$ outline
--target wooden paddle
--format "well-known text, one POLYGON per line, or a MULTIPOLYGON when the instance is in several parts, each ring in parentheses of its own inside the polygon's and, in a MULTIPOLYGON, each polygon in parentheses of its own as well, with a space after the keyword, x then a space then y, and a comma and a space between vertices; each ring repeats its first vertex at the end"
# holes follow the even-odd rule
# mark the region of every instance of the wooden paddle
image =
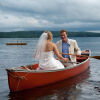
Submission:
POLYGON ((28 67, 24 66, 23 66, 26 70, 30 70, 28 67))
POLYGON ((100 56, 94 56, 82 55, 78 55, 66 53, 61 53, 59 54, 69 55, 76 56, 87 57, 96 59, 100 60, 100 56))

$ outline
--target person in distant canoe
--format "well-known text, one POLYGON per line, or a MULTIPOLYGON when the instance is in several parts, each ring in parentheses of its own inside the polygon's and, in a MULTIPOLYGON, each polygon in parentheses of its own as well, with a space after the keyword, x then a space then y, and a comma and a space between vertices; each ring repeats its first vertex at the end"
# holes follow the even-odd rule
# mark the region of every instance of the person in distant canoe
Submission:
POLYGON ((38 43, 35 51, 35 56, 34 54, 35 59, 39 59, 39 64, 38 71, 39 69, 42 70, 50 70, 63 69, 64 67, 64 66, 60 61, 55 59, 54 56, 55 53, 57 57, 61 60, 65 62, 68 62, 68 59, 63 57, 62 56, 59 52, 56 46, 52 41, 53 37, 51 32, 49 31, 45 31, 41 36, 38 43))
MULTIPOLYGON (((81 51, 76 41, 76 40, 69 39, 67 36, 67 31, 65 30, 61 30, 60 33, 61 40, 59 41, 57 41, 56 46, 57 44, 58 51, 61 53, 65 53, 72 54, 81 55, 81 51)), ((62 54, 63 57, 68 59, 69 61, 69 63, 64 63, 65 66, 69 66, 73 64, 75 64, 76 60, 76 56, 68 55, 66 55, 62 54)), ((62 60, 62 62, 63 62, 63 61, 62 60)))

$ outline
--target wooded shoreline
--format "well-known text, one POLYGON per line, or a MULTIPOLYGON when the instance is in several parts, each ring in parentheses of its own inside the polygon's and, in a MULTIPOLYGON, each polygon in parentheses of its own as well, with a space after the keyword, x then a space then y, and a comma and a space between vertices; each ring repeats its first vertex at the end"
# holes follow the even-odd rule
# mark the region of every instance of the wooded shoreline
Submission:
MULTIPOLYGON (((18 31, 16 32, 0 32, 0 38, 36 38, 40 37, 40 35, 45 31, 18 31)), ((88 32, 68 32, 68 36, 71 37, 100 37, 100 33, 88 32)), ((59 37, 60 32, 58 31, 50 31, 52 32, 54 37, 59 37)))

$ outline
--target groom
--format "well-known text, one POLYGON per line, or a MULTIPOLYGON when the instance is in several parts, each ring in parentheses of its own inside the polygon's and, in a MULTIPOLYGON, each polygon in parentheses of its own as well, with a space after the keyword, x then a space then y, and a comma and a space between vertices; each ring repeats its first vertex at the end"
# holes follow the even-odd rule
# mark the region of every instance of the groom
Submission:
MULTIPOLYGON (((67 53, 72 54, 81 55, 81 51, 80 48, 79 48, 77 43, 76 40, 68 39, 67 35, 67 31, 65 30, 61 30, 60 33, 61 40, 59 42, 58 40, 56 44, 58 49, 60 53, 67 53)), ((70 61, 68 62, 72 62, 71 63, 67 63, 61 62, 64 63, 65 66, 69 66, 76 62, 76 56, 68 55, 66 55, 62 54, 63 57, 68 59, 70 61)))

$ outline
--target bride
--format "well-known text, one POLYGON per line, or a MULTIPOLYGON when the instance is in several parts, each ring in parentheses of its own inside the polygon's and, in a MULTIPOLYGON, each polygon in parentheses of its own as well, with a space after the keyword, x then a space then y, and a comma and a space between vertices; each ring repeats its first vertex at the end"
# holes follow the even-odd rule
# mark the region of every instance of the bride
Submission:
POLYGON ((48 70, 63 69, 64 67, 64 66, 60 61, 55 59, 54 56, 55 53, 56 55, 59 59, 64 61, 67 62, 68 62, 68 59, 67 58, 63 58, 60 54, 56 46, 52 41, 52 39, 53 37, 51 32, 49 31, 45 31, 40 37, 39 41, 36 48, 34 57, 35 59, 39 59, 39 65, 38 70, 48 70))

